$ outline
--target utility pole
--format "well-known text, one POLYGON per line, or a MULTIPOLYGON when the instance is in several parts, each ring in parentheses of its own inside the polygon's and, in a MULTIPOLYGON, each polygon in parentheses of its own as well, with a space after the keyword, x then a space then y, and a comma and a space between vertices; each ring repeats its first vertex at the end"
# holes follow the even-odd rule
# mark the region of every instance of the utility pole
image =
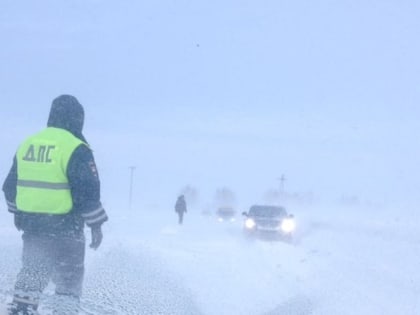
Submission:
POLYGON ((281 196, 284 192, 284 183, 286 180, 284 173, 283 175, 282 173, 281 177, 277 178, 280 182, 280 185, 279 190, 281 196))
POLYGON ((129 208, 131 211, 132 203, 132 197, 133 187, 133 183, 134 171, 136 168, 135 166, 131 166, 129 167, 130 171, 130 177, 129 194, 129 208))

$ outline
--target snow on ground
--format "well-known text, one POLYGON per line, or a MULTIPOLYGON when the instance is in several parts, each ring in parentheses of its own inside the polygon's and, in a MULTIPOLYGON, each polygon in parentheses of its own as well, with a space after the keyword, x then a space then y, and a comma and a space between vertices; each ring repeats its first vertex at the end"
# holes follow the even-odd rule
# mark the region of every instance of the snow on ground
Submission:
MULTIPOLYGON (((136 209, 117 214, 110 211, 110 220, 104 227, 104 242, 98 251, 87 250, 86 274, 82 304, 82 314, 150 314, 265 315, 288 314, 292 315, 401 314, 420 314, 420 254, 419 218, 411 208, 388 209, 353 207, 322 207, 288 208, 297 217, 299 230, 293 243, 275 240, 249 239, 243 235, 241 217, 235 222, 219 222, 212 216, 204 216, 198 211, 191 211, 186 215, 184 225, 179 226, 174 211, 136 209)), ((15 275, 18 270, 21 245, 19 235, 13 228, 11 219, 5 209, 0 216, 0 248, 3 253, 0 263, 0 302, 9 301, 15 275)), ((50 287, 43 298, 45 305, 53 303, 50 287)))

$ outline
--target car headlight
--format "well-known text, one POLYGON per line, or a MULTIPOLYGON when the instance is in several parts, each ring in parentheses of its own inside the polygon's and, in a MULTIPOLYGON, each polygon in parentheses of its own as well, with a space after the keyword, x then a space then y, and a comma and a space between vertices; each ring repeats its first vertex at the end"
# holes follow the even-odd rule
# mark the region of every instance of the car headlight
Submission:
POLYGON ((296 224, 294 219, 290 218, 287 218, 282 220, 281 227, 282 231, 286 233, 290 233, 294 231, 296 227, 296 224))
POLYGON ((254 220, 251 218, 247 218, 245 221, 245 227, 248 229, 252 229, 254 228, 256 224, 254 220))

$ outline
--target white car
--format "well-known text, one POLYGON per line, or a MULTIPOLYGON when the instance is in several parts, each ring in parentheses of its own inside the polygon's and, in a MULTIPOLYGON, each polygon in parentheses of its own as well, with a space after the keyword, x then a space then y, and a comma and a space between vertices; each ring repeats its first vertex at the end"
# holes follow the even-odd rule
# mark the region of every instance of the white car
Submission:
POLYGON ((245 216, 244 227, 246 234, 262 234, 260 233, 270 234, 276 236, 281 236, 287 238, 291 238, 296 228, 294 216, 287 213, 285 208, 280 206, 260 205, 253 205, 248 212, 241 213, 245 216))

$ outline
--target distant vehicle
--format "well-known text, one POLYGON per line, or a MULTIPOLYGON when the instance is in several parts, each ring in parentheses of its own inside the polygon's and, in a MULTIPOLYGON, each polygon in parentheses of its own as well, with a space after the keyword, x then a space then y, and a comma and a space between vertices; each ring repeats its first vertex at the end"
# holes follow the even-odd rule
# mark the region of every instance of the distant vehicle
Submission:
POLYGON ((246 233, 250 235, 259 234, 267 234, 273 236, 283 237, 290 240, 296 227, 294 216, 287 213, 285 208, 280 206, 260 205, 252 205, 248 212, 244 212, 242 213, 246 218, 244 222, 244 229, 246 233))
POLYGON ((231 207, 219 207, 216 212, 217 217, 220 222, 227 221, 231 221, 231 222, 235 221, 236 213, 236 211, 231 207))

